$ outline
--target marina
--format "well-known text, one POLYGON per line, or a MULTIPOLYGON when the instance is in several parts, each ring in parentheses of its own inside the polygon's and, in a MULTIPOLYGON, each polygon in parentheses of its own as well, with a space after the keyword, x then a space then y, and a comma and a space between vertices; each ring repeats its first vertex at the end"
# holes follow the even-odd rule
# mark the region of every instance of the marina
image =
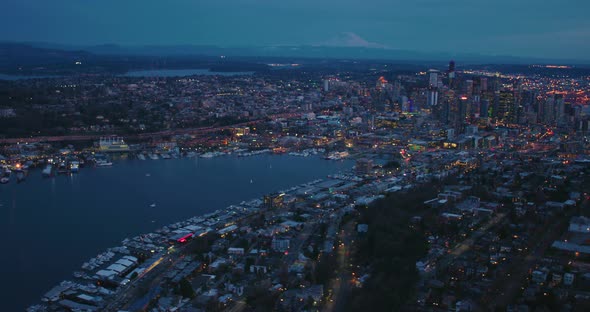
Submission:
POLYGON ((150 233, 163 226, 201 216, 243 201, 258 198, 265 194, 285 189, 352 168, 352 161, 329 162, 318 157, 300 157, 285 155, 260 154, 249 157, 238 157, 234 155, 206 158, 194 157, 154 161, 143 161, 137 158, 113 160, 112 170, 86 165, 77 174, 57 175, 53 166, 49 165, 51 175, 45 178, 41 168, 30 170, 27 178, 22 184, 10 183, 0 186, 0 209, 2 226, 5 232, 2 239, 4 244, 16 256, 1 259, 2 271, 9 285, 18 285, 4 291, 12 300, 10 305, 11 310, 17 310, 35 302, 45 293, 61 281, 76 276, 83 277, 88 274, 81 266, 88 262, 87 268, 92 264, 89 260, 108 249, 119 245, 127 238, 150 233), (22 284, 23 279, 31 282, 22 284))

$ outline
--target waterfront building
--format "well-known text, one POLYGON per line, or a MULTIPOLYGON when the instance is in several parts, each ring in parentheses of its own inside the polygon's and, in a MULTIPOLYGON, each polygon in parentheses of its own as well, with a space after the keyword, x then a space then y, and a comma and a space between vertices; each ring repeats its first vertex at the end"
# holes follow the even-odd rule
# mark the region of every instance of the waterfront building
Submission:
POLYGON ((114 136, 112 137, 101 137, 98 143, 100 152, 126 152, 130 150, 129 146, 124 142, 123 138, 114 136))

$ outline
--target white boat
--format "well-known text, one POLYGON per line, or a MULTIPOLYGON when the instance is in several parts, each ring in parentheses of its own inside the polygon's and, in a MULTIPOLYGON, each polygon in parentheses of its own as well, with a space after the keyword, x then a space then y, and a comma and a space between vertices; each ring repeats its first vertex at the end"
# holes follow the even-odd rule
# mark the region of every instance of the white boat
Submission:
POLYGON ((79 170, 79 165, 80 165, 78 161, 71 161, 70 164, 70 171, 73 173, 77 173, 79 170))
POLYGON ((52 166, 51 164, 47 164, 47 166, 42 170, 42 174, 44 177, 48 177, 51 176, 52 172, 52 166))
POLYGON ((149 154, 150 159, 154 160, 158 160, 159 158, 157 154, 149 154))
POLYGON ((112 162, 106 160, 100 159, 101 160, 96 160, 96 166, 101 167, 103 167, 112 166, 112 162))
POLYGON ((3 177, 1 178, 0 179, 0 183, 3 184, 9 183, 10 179, 7 177, 3 177))
POLYGON ((171 159, 171 158, 170 154, 164 153, 162 154, 161 155, 162 159, 171 159))
POLYGON ((146 160, 145 155, 142 153, 141 153, 137 155, 138 159, 142 160, 146 160))
POLYGON ((16 172, 17 182, 19 182, 19 183, 25 180, 26 175, 25 171, 21 170, 17 170, 16 172))
POLYGON ((156 207, 156 205, 157 204, 153 203, 149 206, 152 208, 156 207))

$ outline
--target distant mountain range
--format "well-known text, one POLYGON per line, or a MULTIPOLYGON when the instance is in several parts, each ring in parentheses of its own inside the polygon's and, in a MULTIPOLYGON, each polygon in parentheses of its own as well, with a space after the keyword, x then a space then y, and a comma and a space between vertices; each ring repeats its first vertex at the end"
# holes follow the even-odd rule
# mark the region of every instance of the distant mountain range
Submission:
POLYGON ((136 69, 179 68, 205 68, 217 71, 256 71, 268 69, 267 63, 286 63, 291 62, 316 65, 329 63, 346 62, 351 69, 351 63, 364 63, 366 68, 370 63, 419 65, 423 67, 443 68, 450 59, 456 60, 459 68, 468 65, 488 64, 492 65, 505 64, 519 65, 553 63, 576 65, 586 67, 580 65, 590 63, 570 60, 530 59, 506 56, 488 56, 476 54, 454 54, 418 52, 377 47, 292 46, 254 47, 227 47, 184 45, 166 46, 126 46, 111 44, 92 46, 73 46, 45 43, 28 43, 0 42, 0 72, 8 74, 34 75, 39 74, 64 75, 74 74, 121 73, 136 69))
POLYGON ((0 65, 1 67, 17 64, 21 65, 50 64, 67 61, 75 62, 75 60, 92 58, 94 56, 91 52, 79 50, 36 47, 29 44, 21 43, 0 43, 0 65))
MULTIPOLYGON (((332 59, 348 59, 393 61, 410 62, 414 61, 425 62, 447 62, 452 59, 456 60, 458 64, 521 64, 544 63, 584 64, 589 64, 590 61, 559 59, 528 58, 500 55, 486 55, 470 53, 449 53, 423 52, 375 47, 347 47, 303 45, 299 46, 289 46, 285 45, 279 46, 224 47, 205 45, 125 45, 109 44, 90 46, 83 46, 63 45, 47 43, 33 43, 26 43, 26 45, 35 48, 43 49, 52 53, 74 53, 72 55, 87 53, 102 55, 168 57, 209 56, 258 57, 286 57, 332 59)), ((0 48, 6 44, 23 45, 23 43, 5 43, 0 48)))

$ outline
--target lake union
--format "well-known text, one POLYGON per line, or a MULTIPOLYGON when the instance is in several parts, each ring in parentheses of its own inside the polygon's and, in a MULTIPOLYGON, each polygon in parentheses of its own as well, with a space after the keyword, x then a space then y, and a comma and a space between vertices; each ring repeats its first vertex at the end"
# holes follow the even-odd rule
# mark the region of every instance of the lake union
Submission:
POLYGON ((151 232, 165 225, 210 212, 273 192, 320 178, 324 178, 328 175, 352 168, 353 161, 329 161, 314 157, 278 156, 265 154, 247 157, 224 156, 210 159, 194 158, 163 160, 122 160, 107 168, 82 168, 79 174, 42 179, 40 170, 31 171, 25 182, 18 184, 13 180, 10 184, 0 185, 0 241, 3 247, 3 255, 0 259, 0 268, 3 279, 2 287, 4 311, 22 311, 27 305, 37 303, 45 292, 62 280, 70 278, 85 261, 110 247, 119 246, 122 240, 139 234, 151 232))

